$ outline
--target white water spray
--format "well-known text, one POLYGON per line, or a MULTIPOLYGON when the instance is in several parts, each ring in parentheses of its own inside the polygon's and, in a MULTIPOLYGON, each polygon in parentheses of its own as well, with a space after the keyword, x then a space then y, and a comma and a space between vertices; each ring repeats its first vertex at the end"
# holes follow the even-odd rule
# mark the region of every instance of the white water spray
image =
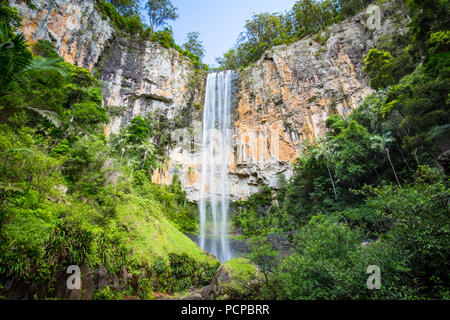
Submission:
POLYGON ((229 159, 231 144, 231 136, 230 119, 232 94, 231 87, 233 71, 225 71, 225 72, 209 74, 207 80, 204 112, 203 117, 202 150, 201 182, 199 207, 200 215, 200 248, 216 256, 219 261, 224 262, 232 258, 232 254, 230 248, 228 234, 228 220, 230 185, 228 175, 229 159))

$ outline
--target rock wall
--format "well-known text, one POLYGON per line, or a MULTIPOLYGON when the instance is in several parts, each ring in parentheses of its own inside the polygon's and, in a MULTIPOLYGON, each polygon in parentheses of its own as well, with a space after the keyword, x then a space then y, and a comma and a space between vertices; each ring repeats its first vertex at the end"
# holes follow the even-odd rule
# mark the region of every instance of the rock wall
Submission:
POLYGON ((77 0, 73 1, 57 0, 33 0, 32 3, 36 6, 37 10, 31 10, 23 1, 19 4, 15 1, 11 1, 12 5, 16 6, 23 15, 22 26, 21 30, 25 35, 28 42, 32 44, 41 39, 52 41, 54 43, 60 54, 66 61, 92 70, 103 52, 106 45, 115 35, 115 30, 107 19, 104 19, 101 14, 97 11, 93 0, 77 0))
POLYGON ((0 278, 0 296, 7 300, 31 300, 36 299, 51 298, 61 300, 92 300, 96 290, 102 291, 107 285, 113 291, 119 293, 131 288, 131 296, 124 297, 125 300, 137 300, 138 286, 138 276, 130 273, 124 267, 116 274, 110 274, 104 266, 91 270, 87 264, 81 264, 79 268, 80 281, 79 288, 68 289, 68 283, 75 285, 74 276, 74 269, 67 274, 66 270, 57 272, 54 278, 42 284, 29 283, 28 281, 20 280, 13 278, 0 278))
POLYGON ((164 47, 158 43, 150 42, 124 35, 116 30, 109 18, 101 14, 96 5, 94 0, 78 0, 74 1, 54 0, 32 0, 37 9, 32 11, 25 3, 12 2, 23 15, 23 19, 21 31, 25 34, 27 41, 32 44, 41 39, 52 41, 55 45, 60 55, 67 61, 95 72, 103 83, 104 106, 126 107, 124 114, 113 119, 106 130, 116 132, 122 127, 127 125, 132 118, 152 112, 165 115, 170 120, 175 119, 186 106, 193 103, 197 100, 201 100, 201 89, 192 88, 188 91, 188 87, 194 72, 193 66, 189 59, 182 57, 176 50, 164 47))
POLYGON ((325 121, 331 114, 336 113, 347 116, 372 92, 362 71, 364 56, 380 36, 390 34, 400 27, 405 25, 408 18, 401 9, 388 3, 384 7, 370 6, 366 11, 340 23, 331 26, 320 35, 306 38, 290 45, 279 46, 266 53, 259 61, 241 73, 239 96, 234 125, 234 161, 230 170, 232 181, 232 194, 245 198, 259 189, 262 184, 277 188, 279 182, 278 175, 283 174, 287 179, 292 175, 291 162, 295 160, 302 151, 306 140, 312 142, 323 137, 326 131, 325 121))
MULTIPOLYGON (((372 92, 362 72, 364 55, 373 47, 378 37, 395 32, 398 26, 404 25, 408 17, 398 8, 388 3, 381 7, 371 6, 365 11, 347 20, 329 27, 320 35, 306 38, 290 45, 278 46, 269 51, 257 62, 240 73, 236 86, 237 97, 233 113, 234 125, 233 146, 229 156, 232 200, 243 199, 256 192, 264 185, 278 187, 280 173, 288 179, 292 176, 292 163, 302 151, 305 141, 313 141, 323 136, 326 130, 324 122, 333 112, 346 116, 372 92)), ((64 1, 60 0, 33 0, 38 10, 31 10, 24 4, 16 4, 24 16, 22 30, 31 44, 41 38, 52 41, 66 60, 96 72, 103 83, 104 106, 125 106, 125 114, 112 119, 105 132, 117 132, 121 127, 126 126, 133 117, 149 113, 161 115, 173 123, 182 121, 169 133, 174 144, 168 152, 169 161, 152 177, 155 183, 169 184, 177 173, 191 201, 198 201, 200 182, 201 158, 200 153, 202 124, 201 119, 205 75, 197 74, 189 60, 183 57, 175 50, 166 48, 158 44, 128 37, 115 30, 108 18, 99 13, 93 0, 64 1)))
POLYGON ((131 119, 139 115, 143 116, 151 113, 165 116, 170 121, 182 118, 185 109, 202 100, 202 88, 193 88, 189 83, 196 74, 190 61, 182 56, 174 49, 168 49, 157 43, 121 37, 114 39, 97 66, 100 70, 100 79, 103 84, 103 94, 105 106, 126 106, 124 115, 111 119, 110 128, 111 132, 118 132, 120 128, 126 126, 131 119))

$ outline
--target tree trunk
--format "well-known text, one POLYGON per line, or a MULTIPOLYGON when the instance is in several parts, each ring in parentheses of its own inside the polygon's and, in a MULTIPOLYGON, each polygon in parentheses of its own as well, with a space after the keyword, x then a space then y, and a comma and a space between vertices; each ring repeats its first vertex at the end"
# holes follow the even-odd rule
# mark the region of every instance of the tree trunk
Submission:
POLYGON ((147 158, 147 151, 145 151, 144 156, 143 163, 141 169, 143 169, 145 165, 145 162, 147 158))
POLYGON ((410 166, 408 162, 404 156, 402 150, 401 152, 401 148, 396 144, 396 146, 402 157, 402 158, 407 166, 410 172, 414 173, 414 172, 410 166))
POLYGON ((335 196, 336 201, 338 199, 336 190, 333 178, 328 164, 328 160, 327 163, 327 167, 331 182, 332 182, 333 189, 335 196))
POLYGON ((395 177, 400 188, 402 188, 400 182, 398 178, 392 162, 390 156, 389 151, 386 147, 385 152, 386 154, 390 163, 392 169, 395 177))
POLYGON ((380 177, 377 169, 375 166, 374 170, 375 169, 376 174, 378 178, 378 181, 381 182, 381 178, 380 177))

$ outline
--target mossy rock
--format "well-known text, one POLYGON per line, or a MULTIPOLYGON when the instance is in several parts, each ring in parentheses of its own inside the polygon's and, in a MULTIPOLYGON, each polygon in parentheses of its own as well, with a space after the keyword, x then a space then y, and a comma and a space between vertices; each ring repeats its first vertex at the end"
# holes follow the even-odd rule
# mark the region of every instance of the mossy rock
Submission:
POLYGON ((203 296, 210 299, 225 300, 250 300, 257 299, 260 295, 261 286, 264 280, 264 278, 258 267, 245 258, 235 258, 230 260, 220 267, 211 284, 203 290, 202 295, 203 296))

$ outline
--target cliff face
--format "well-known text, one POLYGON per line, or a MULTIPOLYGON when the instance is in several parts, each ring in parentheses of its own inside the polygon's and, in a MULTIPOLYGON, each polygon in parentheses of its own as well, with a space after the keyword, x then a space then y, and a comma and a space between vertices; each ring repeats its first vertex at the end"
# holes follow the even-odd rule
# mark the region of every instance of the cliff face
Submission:
POLYGON ((166 48, 157 43, 126 38, 115 38, 107 49, 99 62, 100 78, 103 84, 103 95, 105 105, 126 107, 124 115, 112 119, 109 130, 116 133, 122 127, 128 124, 131 119, 139 115, 143 116, 149 113, 167 118, 169 122, 183 118, 183 112, 195 103, 200 104, 202 90, 192 86, 192 82, 195 77, 195 72, 189 60, 183 57, 175 50, 166 48))
MULTIPOLYGON (((305 141, 314 141, 325 134, 325 121, 330 114, 337 113, 347 116, 371 91, 362 72, 362 58, 375 43, 378 37, 395 31, 394 25, 401 25, 398 20, 406 20, 405 15, 393 14, 395 10, 388 4, 381 8, 370 6, 366 11, 352 18, 328 28, 321 35, 307 38, 292 44, 275 47, 252 66, 241 72, 236 84, 237 95, 233 114, 234 124, 233 145, 229 156, 232 199, 246 198, 265 184, 277 188, 279 173, 288 178, 292 175, 291 163, 302 151, 305 141)), ((52 41, 66 60, 97 73, 104 85, 103 94, 105 106, 125 106, 125 114, 113 118, 106 129, 107 133, 116 132, 134 117, 151 113, 172 123, 170 135, 174 143, 168 152, 169 160, 165 167, 153 176, 154 183, 170 183, 174 174, 178 174, 190 200, 198 200, 199 193, 201 161, 200 152, 202 123, 201 118, 201 107, 204 91, 204 75, 196 74, 190 61, 172 49, 168 49, 156 43, 142 41, 118 34, 108 19, 99 13, 93 0, 64 1, 60 0, 33 0, 38 10, 31 10, 24 4, 17 5, 24 17, 22 30, 31 44, 42 38, 52 41)))
POLYGON ((53 42, 61 55, 65 60, 76 65, 85 67, 91 70, 97 62, 109 40, 115 37, 115 33, 114 29, 110 23, 102 17, 95 7, 95 2, 91 0, 78 0, 74 1, 54 0, 33 0, 32 3, 36 5, 37 9, 32 11, 25 3, 18 4, 14 1, 10 2, 17 7, 23 16, 22 27, 21 31, 25 34, 27 41, 32 44, 41 39, 49 40, 53 42))
POLYGON ((305 141, 313 142, 323 136, 326 130, 325 121, 331 114, 336 113, 346 116, 355 108, 372 92, 362 72, 364 55, 374 46, 377 37, 394 32, 397 26, 404 25, 407 18, 398 8, 394 8, 388 4, 383 9, 372 5, 365 11, 350 19, 331 26, 319 36, 310 37, 289 45, 278 46, 268 52, 256 63, 242 72, 234 128, 234 162, 230 171, 233 184, 231 193, 245 197, 255 192, 263 185, 277 187, 279 180, 277 175, 282 174, 288 179, 292 174, 290 162, 296 159, 302 151, 305 141))
MULTIPOLYGON (((231 196, 232 200, 245 199, 265 185, 275 188, 279 187, 280 174, 289 179, 292 175, 292 163, 301 153, 306 141, 312 142, 322 137, 326 132, 325 121, 331 114, 336 113, 347 116, 372 92, 363 73, 363 58, 370 48, 374 47, 376 39, 383 35, 389 35, 405 24, 407 20, 401 9, 394 7, 388 3, 382 8, 372 5, 364 12, 341 23, 333 25, 318 36, 310 37, 289 45, 278 46, 266 53, 260 60, 240 73, 236 86, 237 96, 235 100, 233 115, 234 124, 233 143, 229 156, 230 162, 231 196)), ((200 192, 201 144, 201 121, 191 122, 191 131, 183 133, 187 136, 170 152, 170 167, 159 175, 154 182, 169 183, 174 174, 179 175, 191 200, 197 200, 200 192), (188 167, 193 169, 191 174, 188 167)))
POLYGON ((174 49, 167 49, 160 44, 124 36, 115 30, 111 21, 100 13, 93 0, 78 0, 74 1, 54 0, 34 0, 37 10, 30 10, 25 3, 18 4, 13 2, 23 15, 23 21, 21 30, 25 35, 29 43, 34 43, 40 39, 52 41, 63 58, 67 61, 90 70, 98 74, 103 84, 104 106, 126 107, 123 115, 113 118, 106 131, 116 132, 123 126, 127 125, 131 119, 139 115, 145 116, 149 112, 166 116, 170 121, 179 116, 186 106, 201 99, 201 88, 188 88, 194 73, 194 69, 190 61, 182 56, 174 49))

